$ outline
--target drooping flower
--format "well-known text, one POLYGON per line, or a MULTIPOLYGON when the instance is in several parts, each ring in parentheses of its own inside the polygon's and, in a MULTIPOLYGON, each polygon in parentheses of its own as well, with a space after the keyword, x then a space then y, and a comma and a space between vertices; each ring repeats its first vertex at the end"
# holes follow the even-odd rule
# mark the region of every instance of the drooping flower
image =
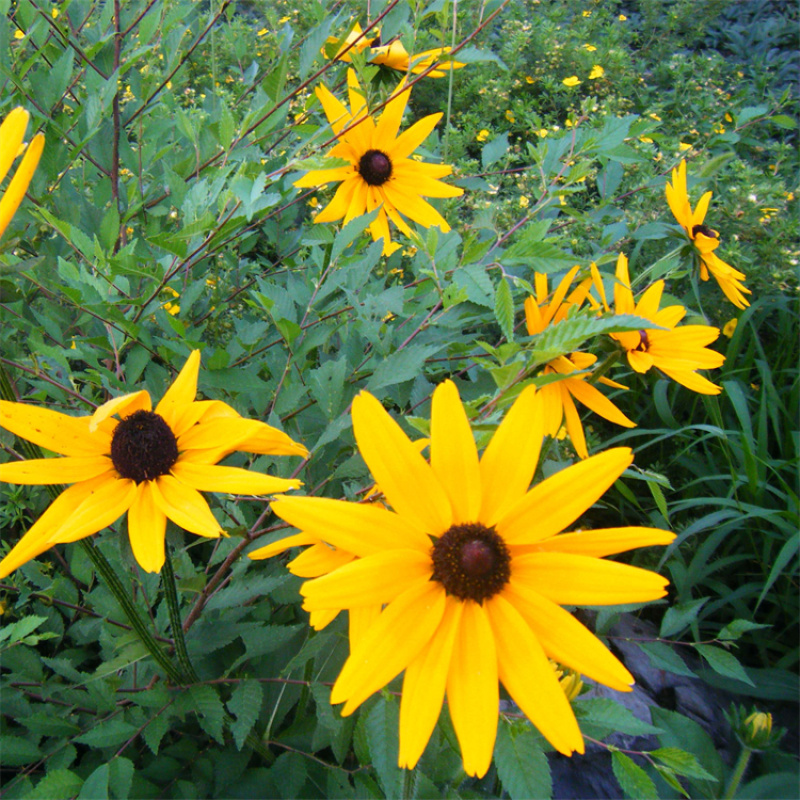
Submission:
POLYGON ((399 766, 411 768, 417 763, 436 724, 445 694, 467 774, 482 776, 489 769, 496 735, 500 681, 523 711, 561 753, 584 752, 583 740, 569 702, 547 657, 624 692, 634 680, 627 670, 585 627, 560 606, 643 602, 664 596, 667 580, 654 573, 601 558, 640 546, 669 543, 674 537, 668 531, 630 527, 561 534, 599 498, 633 461, 629 448, 612 449, 561 471, 529 490, 543 442, 541 397, 531 385, 520 394, 480 458, 456 386, 448 380, 435 389, 432 407, 430 464, 373 395, 362 391, 353 402, 353 425, 358 448, 393 510, 325 498, 283 497, 273 503, 275 512, 305 535, 355 555, 354 560, 302 585, 305 609, 314 612, 373 610, 373 621, 359 637, 332 690, 331 703, 345 703, 342 713, 348 715, 400 673, 405 671, 400 712, 399 766))
POLYGON ((329 183, 342 182, 330 203, 315 216, 314 223, 331 222, 344 218, 344 225, 359 216, 378 209, 378 216, 369 228, 373 240, 383 239, 383 254, 389 255, 401 246, 391 241, 388 220, 408 236, 412 232, 401 214, 426 227, 437 226, 444 232, 451 230, 449 224, 423 197, 456 197, 463 193, 462 189, 445 184, 437 179, 451 174, 451 166, 420 162, 410 157, 416 148, 422 144, 442 116, 440 112, 423 118, 398 136, 399 127, 411 92, 401 83, 376 121, 368 112, 363 91, 353 70, 348 68, 349 111, 325 86, 318 87, 316 92, 338 141, 328 154, 350 162, 347 166, 313 170, 294 183, 296 187, 309 188, 329 183))
MULTIPOLYGON (((697 373, 697 369, 711 369, 720 367, 725 359, 723 355, 706 347, 718 338, 720 329, 705 325, 693 325, 677 326, 687 311, 681 304, 659 309, 665 281, 661 280, 651 284, 636 303, 631 290, 627 258, 620 253, 617 264, 614 292, 614 310, 616 314, 632 314, 649 320, 665 330, 653 329, 610 334, 626 352, 628 363, 635 372, 644 373, 654 367, 677 382, 698 393, 712 395, 721 393, 721 388, 697 373)), ((597 267, 592 265, 595 284, 606 310, 610 310, 597 267)))
POLYGON ((427 73, 428 77, 439 78, 445 76, 448 70, 464 68, 465 64, 454 60, 442 60, 450 51, 451 47, 437 48, 410 55, 399 38, 386 45, 380 45, 380 30, 375 28, 373 33, 366 35, 357 22, 343 41, 333 37, 328 38, 327 45, 333 46, 341 43, 333 58, 348 63, 352 62, 351 53, 369 51, 367 55, 369 63, 386 66, 401 72, 419 74, 435 63, 434 69, 427 73))
POLYGON ((72 484, 57 498, 0 563, 1 578, 56 544, 76 541, 104 529, 128 511, 128 533, 134 557, 145 571, 159 572, 165 560, 165 533, 167 518, 189 532, 206 537, 218 537, 224 533, 200 492, 229 492, 253 495, 273 494, 300 487, 299 480, 279 478, 217 463, 233 451, 280 455, 307 455, 307 450, 284 433, 259 421, 244 418, 222 401, 195 401, 201 352, 194 351, 154 411, 147 390, 108 400, 91 415, 77 417, 22 403, 0 401, 0 427, 62 456, 0 464, 0 481, 16 484, 72 484))
POLYGON ((743 283, 747 276, 720 259, 714 252, 720 244, 719 233, 704 224, 705 217, 712 197, 712 191, 704 193, 693 212, 687 190, 686 162, 685 158, 672 172, 672 183, 666 182, 666 198, 674 216, 692 242, 699 258, 701 279, 707 281, 711 273, 725 295, 734 305, 741 309, 748 307, 750 302, 743 295, 752 293, 743 283))
MULTIPOLYGON (((543 400, 544 434, 553 437, 557 436, 564 421, 571 441, 580 458, 588 458, 588 452, 582 424, 575 403, 575 399, 607 420, 626 427, 635 427, 635 423, 626 416, 588 380, 590 374, 586 372, 598 361, 595 355, 582 352, 574 352, 552 360, 545 365, 541 374, 546 375, 558 374, 572 376, 543 386, 539 390, 543 400)), ((528 335, 535 335, 565 319, 572 308, 579 307, 587 296, 592 279, 585 280, 567 297, 568 291, 579 269, 577 265, 565 275, 550 298, 548 290, 548 280, 546 274, 536 273, 535 280, 536 296, 529 296, 524 303, 528 335)), ((627 388, 602 376, 600 382, 616 388, 627 388)))
POLYGON ((44 144, 44 135, 40 133, 36 134, 28 145, 24 145, 24 137, 30 115, 24 108, 18 106, 8 114, 0 126, 0 184, 4 180, 17 156, 24 150, 24 155, 14 175, 0 198, 0 237, 4 233, 11 219, 18 208, 26 192, 40 159, 44 144))

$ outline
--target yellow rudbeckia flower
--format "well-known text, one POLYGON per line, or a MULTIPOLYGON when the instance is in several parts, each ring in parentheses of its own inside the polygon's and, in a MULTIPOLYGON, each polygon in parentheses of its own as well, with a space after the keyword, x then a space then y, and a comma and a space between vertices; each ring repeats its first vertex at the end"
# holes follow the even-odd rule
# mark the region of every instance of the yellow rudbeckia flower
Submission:
POLYGON ((328 154, 350 162, 347 166, 311 171, 293 184, 298 187, 308 188, 330 183, 341 182, 331 202, 315 216, 314 223, 337 221, 344 216, 344 224, 361 215, 379 209, 377 218, 369 228, 374 241, 383 240, 383 254, 389 255, 399 248, 399 244, 391 241, 388 220, 404 233, 410 236, 411 230, 401 214, 426 227, 437 226, 444 232, 451 230, 449 224, 423 197, 456 197, 463 193, 462 189, 445 184, 437 179, 450 174, 453 169, 448 165, 424 163, 409 157, 424 142, 442 116, 440 112, 424 117, 398 136, 402 119, 411 91, 401 83, 377 120, 368 113, 363 91, 353 70, 348 68, 349 111, 325 86, 318 87, 316 93, 339 141, 328 154))
MULTIPOLYGON (((721 393, 721 388, 697 373, 698 369, 720 368, 725 359, 723 355, 706 347, 719 337, 719 328, 703 325, 689 325, 676 327, 687 312, 680 304, 659 309, 665 281, 660 280, 650 286, 636 303, 631 290, 627 257, 620 253, 617 264, 614 294, 614 309, 616 314, 632 314, 647 319, 666 330, 652 329, 610 334, 626 352, 629 365, 637 372, 644 373, 654 367, 677 382, 698 393, 713 395, 721 393)), ((604 307, 610 311, 597 267, 592 265, 593 276, 604 307)))
POLYGON ((580 729, 548 657, 618 690, 627 691, 634 678, 598 639, 561 606, 643 602, 664 596, 667 579, 637 567, 601 560, 605 556, 641 546, 670 543, 675 535, 663 530, 630 527, 561 534, 597 500, 632 462, 631 450, 619 447, 568 467, 529 490, 539 457, 543 433, 541 397, 531 385, 520 394, 480 458, 456 385, 446 380, 433 392, 430 464, 373 395, 363 391, 352 401, 353 425, 357 446, 392 509, 324 498, 284 497, 274 502, 273 511, 307 536, 357 556, 352 561, 302 585, 305 608, 312 613, 365 612, 372 618, 355 642, 331 693, 331 703, 345 703, 342 713, 347 716, 404 670, 400 717, 399 766, 413 768, 421 756, 438 719, 445 695, 468 775, 485 775, 491 762, 497 727, 500 682, 556 749, 567 755, 585 750, 580 729))
MULTIPOLYGON (((543 399, 544 433, 552 437, 556 437, 564 421, 571 441, 580 458, 588 458, 588 452, 582 424, 575 403, 575 399, 610 422, 627 427, 635 427, 635 423, 626 416, 593 385, 588 382, 589 374, 583 373, 540 387, 539 391, 543 399)), ((536 296, 527 297, 524 305, 528 335, 535 335, 565 319, 570 309, 581 305, 586 298, 592 282, 591 277, 584 281, 567 297, 567 292, 580 267, 576 266, 565 275, 550 298, 548 290, 548 280, 546 274, 536 273, 535 280, 536 296)), ((598 359, 591 353, 575 352, 569 355, 558 357, 545 365, 542 375, 557 374, 570 376, 574 373, 589 369, 598 359)), ((600 378, 601 383, 617 388, 627 388, 606 378, 600 378)))
POLYGON ((0 183, 4 180, 17 156, 24 150, 24 155, 14 175, 0 199, 0 237, 4 233, 26 192, 40 159, 44 144, 44 134, 37 133, 26 148, 23 141, 30 115, 24 108, 18 106, 8 114, 0 127, 0 183))
POLYGON ((714 252, 720 244, 719 233, 703 224, 712 196, 712 191, 704 193, 693 212, 688 196, 686 172, 686 161, 682 160, 677 168, 672 170, 672 183, 666 182, 666 198, 674 216, 694 245, 700 260, 700 275, 702 280, 707 281, 711 273, 726 296, 738 308, 743 309, 749 306, 749 301, 743 295, 752 293, 743 283, 747 276, 720 259, 714 252))
POLYGON ((107 527, 127 511, 130 543, 136 560, 147 572, 159 572, 165 560, 165 532, 167 518, 189 532, 206 537, 218 537, 224 533, 200 492, 230 492, 251 495, 270 494, 300 487, 301 483, 216 463, 237 449, 254 453, 306 456, 307 450, 284 433, 259 421, 242 418, 232 407, 220 401, 195 401, 200 358, 200 351, 193 351, 176 379, 153 411, 149 393, 140 391, 112 399, 99 407, 92 415, 75 417, 28 404, 0 401, 0 427, 62 456, 0 464, 0 481, 16 484, 72 484, 57 498, 0 563, 0 579, 56 544, 80 540, 107 527))

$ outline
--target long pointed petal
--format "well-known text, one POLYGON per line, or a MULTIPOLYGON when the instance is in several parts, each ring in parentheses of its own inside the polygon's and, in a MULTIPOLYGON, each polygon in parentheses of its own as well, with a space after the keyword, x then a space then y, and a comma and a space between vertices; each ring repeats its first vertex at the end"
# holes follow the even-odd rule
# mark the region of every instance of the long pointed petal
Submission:
POLYGON ((159 573, 165 561, 166 514, 156 505, 153 492, 154 482, 146 481, 138 485, 136 496, 128 512, 128 530, 130 543, 134 556, 139 564, 146 572, 159 573))
POLYGON ((197 385, 200 363, 200 350, 193 350, 175 380, 164 395, 156 407, 155 412, 163 417, 171 428, 177 421, 178 416, 185 406, 189 405, 194 401, 197 391, 197 385))
POLYGON ((29 123, 30 115, 28 111, 21 106, 13 109, 7 114, 0 126, 0 141, 2 145, 0 149, 0 183, 4 180, 24 140, 25 132, 29 123))
MULTIPOLYGON (((658 529, 632 526, 628 527, 611 528, 560 534, 530 546, 529 552, 541 551, 571 553, 599 558, 620 553, 636 548, 655 545, 668 545, 675 539, 675 534, 669 531, 658 529)), ((525 552, 527 547, 521 546, 516 552, 525 552)))
POLYGON ((95 432, 103 422, 116 414, 126 417, 138 410, 151 411, 151 401, 148 391, 143 390, 113 398, 99 406, 90 418, 89 427, 90 432, 95 432))
POLYGON ((215 538, 223 534, 222 529, 214 517, 206 501, 199 492, 179 481, 171 475, 163 475, 153 482, 152 490, 154 501, 164 514, 179 526, 192 533, 206 537, 215 538))
POLYGON ((352 553, 336 548, 321 542, 311 546, 291 561, 287 566, 290 572, 297 576, 307 578, 314 578, 326 575, 334 570, 351 562, 355 557, 352 553))
POLYGON ((44 145, 44 137, 41 133, 34 136, 27 148, 24 156, 11 181, 0 199, 0 235, 2 235, 22 201, 24 197, 41 156, 44 145))
POLYGON ((259 560, 270 558, 280 554, 293 547, 297 546, 312 545, 319 542, 318 537, 304 532, 298 534, 280 539, 265 546, 249 552, 247 555, 250 559, 259 560))
POLYGON ((7 483, 32 485, 75 483, 89 480, 107 472, 114 467, 107 456, 93 456, 34 459, 0 464, 0 480, 7 483))
POLYGON ((280 478, 236 467, 186 463, 180 459, 172 466, 171 473, 183 483, 199 491, 216 492, 224 492, 247 495, 273 494, 299 488, 301 484, 300 480, 280 478))

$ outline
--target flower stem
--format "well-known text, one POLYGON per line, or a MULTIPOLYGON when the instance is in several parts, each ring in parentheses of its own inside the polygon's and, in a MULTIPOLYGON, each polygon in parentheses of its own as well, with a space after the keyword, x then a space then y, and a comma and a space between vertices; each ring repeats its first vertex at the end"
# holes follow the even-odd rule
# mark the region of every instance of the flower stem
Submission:
POLYGON ((404 800, 410 800, 413 798, 416 786, 416 768, 412 769, 403 769, 403 775, 401 799, 404 800))
POLYGON ((741 751, 733 773, 723 796, 723 800, 731 800, 735 797, 742 779, 749 763, 753 750, 744 745, 741 751))
POLYGON ((198 677, 190 660, 187 651, 177 595, 175 579, 171 556, 168 547, 166 548, 164 565, 161 572, 165 598, 168 609, 173 640, 175 647, 175 651, 182 673, 189 682, 198 682, 198 677))

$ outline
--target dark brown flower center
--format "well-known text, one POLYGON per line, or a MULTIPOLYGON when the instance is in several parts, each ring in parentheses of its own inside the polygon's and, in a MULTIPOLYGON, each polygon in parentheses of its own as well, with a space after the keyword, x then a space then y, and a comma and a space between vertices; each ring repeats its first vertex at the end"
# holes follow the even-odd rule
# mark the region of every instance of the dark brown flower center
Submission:
POLYGON ((111 445, 111 460, 118 473, 124 478, 134 480, 137 484, 147 480, 153 480, 169 472, 179 455, 176 438, 170 427, 160 415, 151 411, 139 410, 119 422, 113 433, 111 445))
POLYGON ((692 238, 694 238, 700 233, 706 236, 706 237, 718 239, 719 237, 718 232, 702 224, 698 224, 693 226, 692 231, 692 238))
POLYGON ((510 576, 510 554, 505 543, 495 530, 476 523, 453 525, 435 543, 432 550, 432 558, 434 569, 432 579, 440 582, 448 593, 464 600, 471 599, 480 603, 498 593, 508 581, 510 576))
POLYGON ((646 352, 649 346, 649 340, 648 335, 646 330, 639 330, 638 333, 640 337, 640 341, 634 350, 646 352))
POLYGON ((359 162, 359 172, 364 180, 370 185, 375 186, 379 186, 385 183, 392 175, 392 163, 388 155, 381 151, 372 149, 366 152, 361 158, 359 162))

